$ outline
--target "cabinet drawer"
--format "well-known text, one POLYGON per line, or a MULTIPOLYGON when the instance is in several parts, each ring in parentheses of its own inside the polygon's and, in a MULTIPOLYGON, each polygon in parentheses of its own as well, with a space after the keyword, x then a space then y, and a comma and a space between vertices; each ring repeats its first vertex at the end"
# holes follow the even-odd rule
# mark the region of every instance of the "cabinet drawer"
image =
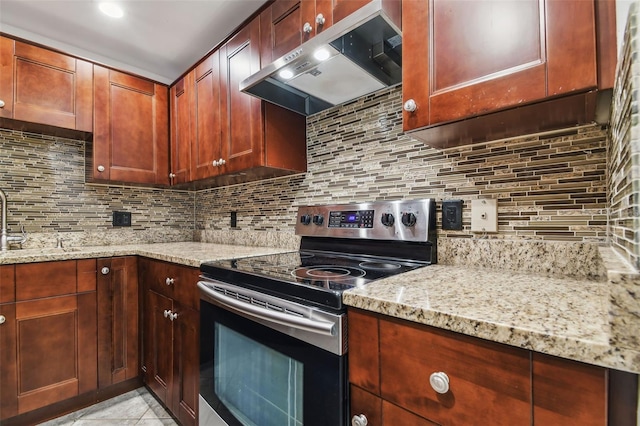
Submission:
POLYGON ((199 275, 199 269, 155 260, 144 259, 141 263, 140 272, 140 281, 146 283, 148 288, 174 300, 188 307, 199 309, 199 294, 197 288, 197 283, 199 275))
POLYGON ((478 424, 507 425, 531 425, 531 396, 530 355, 527 351, 414 324, 393 320, 380 319, 380 354, 381 394, 383 398, 428 419, 443 425, 478 424), (430 386, 430 375, 438 372, 446 373, 449 380, 449 391, 439 394, 430 386))
POLYGON ((16 300, 20 301, 48 297, 58 296, 77 293, 77 278, 76 276, 77 268, 75 259, 69 261, 49 262, 17 265, 15 270, 16 286, 16 300))

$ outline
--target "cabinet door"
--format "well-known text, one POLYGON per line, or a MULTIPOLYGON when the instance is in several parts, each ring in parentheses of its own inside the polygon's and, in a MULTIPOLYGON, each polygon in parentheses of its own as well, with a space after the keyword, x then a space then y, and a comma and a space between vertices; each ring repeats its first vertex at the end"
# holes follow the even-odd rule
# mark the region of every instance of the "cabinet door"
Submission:
POLYGON ((100 388, 124 381, 138 376, 138 287, 136 261, 136 257, 122 257, 110 259, 98 259, 98 363, 99 367, 98 376, 100 388))
POLYGON ((95 88, 95 123, 93 147, 93 179, 99 180, 153 184, 168 184, 169 149, 168 118, 168 87, 141 78, 101 67, 94 66, 95 88))
POLYGON ((193 102, 192 95, 193 90, 192 86, 193 72, 192 71, 170 88, 171 108, 171 157, 170 180, 170 184, 177 184, 184 183, 190 180, 191 158, 191 146, 193 142, 192 131, 192 106, 193 102))
POLYGON ((529 352, 519 349, 401 321, 380 319, 380 358, 381 394, 382 398, 429 420, 442 425, 485 424, 514 426, 531 424, 531 385, 529 352), (448 376, 449 388, 445 393, 438 393, 430 386, 430 376, 434 373, 443 373, 448 376))
POLYGON ((315 0, 276 0, 273 4, 262 12, 260 17, 261 47, 261 52, 260 56, 262 64, 266 65, 288 53, 315 35, 315 0), (305 24, 308 24, 308 31, 305 31, 305 24))
POLYGON ((379 342, 379 334, 378 319, 373 315, 356 310, 350 309, 348 313, 348 326, 349 350, 348 354, 349 360, 349 382, 377 395, 380 395, 379 342))
POLYGON ((216 50, 194 69, 194 87, 193 110, 194 116, 193 129, 194 133, 191 148, 191 168, 192 172, 191 179, 196 180, 214 176, 220 173, 221 167, 220 162, 222 158, 221 147, 221 119, 220 96, 220 51, 216 50))
POLYGON ((558 358, 541 354, 533 353, 533 425, 555 425, 572 424, 584 426, 607 425, 607 374, 604 368, 558 358))
POLYGON ((145 299, 144 326, 144 357, 146 369, 146 383, 149 387, 165 404, 170 405, 173 382, 173 328, 169 319, 165 312, 173 312, 173 301, 166 297, 152 290, 147 290, 145 299))
POLYGON ((438 426, 437 424, 429 421, 412 413, 386 401, 382 401, 382 415, 383 421, 376 424, 380 424, 383 426, 438 426))
POLYGON ((93 131, 93 64, 79 59, 21 42, 6 39, 2 40, 2 61, 3 75, 1 83, 5 86, 1 94, 5 105, 2 116, 24 121, 89 132, 93 131))
POLYGON ((0 118, 13 118, 14 77, 14 56, 15 40, 0 36, 0 102, 4 105, 0 107, 0 118))
POLYGON ((518 106, 569 92, 584 91, 597 87, 597 72, 595 54, 595 22, 593 1, 573 0, 524 0, 520 1, 484 0, 469 2, 453 2, 445 0, 434 0, 430 2, 409 1, 403 4, 403 31, 413 36, 405 39, 403 66, 403 100, 414 99, 419 109, 412 113, 405 112, 403 118, 405 130, 461 119, 518 106))
POLYGON ((222 158, 225 163, 222 167, 223 174, 247 169, 260 164, 263 160, 263 129, 262 102, 257 98, 239 91, 239 83, 260 69, 260 58, 259 39, 260 35, 259 16, 244 27, 224 45, 221 51, 222 56, 221 67, 221 84, 222 88, 221 109, 224 115, 222 126, 222 158))
POLYGON ((17 398, 18 394, 17 363, 16 343, 17 341, 16 328, 17 324, 16 317, 16 307, 15 303, 10 303, 6 304, 0 304, 0 314, 5 319, 4 323, 0 324, 0 357, 0 396, 0 420, 12 417, 18 414, 18 402, 17 398))
POLYGON ((367 424, 376 425, 382 425, 382 401, 379 397, 364 390, 356 386, 352 385, 350 387, 350 418, 359 417, 361 418, 361 424, 363 423, 362 418, 366 418, 367 424))
POLYGON ((199 312, 179 304, 174 304, 174 311, 177 316, 172 322, 174 331, 174 344, 173 348, 174 358, 174 382, 171 408, 182 425, 196 425, 199 389, 199 312))
POLYGON ((6 305, 1 308, 6 319, 5 324, 0 325, 2 332, 0 339, 3 344, 2 357, 3 365, 0 369, 2 376, 2 417, 20 414, 64 400, 96 388, 97 381, 96 364, 96 293, 92 292, 83 294, 46 298, 6 305))
POLYGON ((15 300, 15 267, 12 265, 4 265, 0 267, 0 304, 14 302, 15 300))

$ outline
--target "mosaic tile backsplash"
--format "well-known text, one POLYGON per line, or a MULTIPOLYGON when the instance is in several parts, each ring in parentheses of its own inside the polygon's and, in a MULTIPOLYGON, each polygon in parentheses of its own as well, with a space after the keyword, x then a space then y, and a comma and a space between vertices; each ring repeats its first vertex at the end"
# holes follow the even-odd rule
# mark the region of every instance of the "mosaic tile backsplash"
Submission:
POLYGON ((296 206, 308 204, 342 203, 389 199, 434 197, 437 201, 460 198, 463 202, 463 231, 439 231, 439 238, 475 236, 470 230, 470 201, 479 198, 498 198, 499 234, 488 234, 486 238, 593 242, 604 243, 607 237, 607 209, 606 160, 607 129, 597 125, 569 129, 550 136, 531 136, 442 150, 436 150, 402 132, 401 87, 395 87, 307 118, 308 174, 201 191, 196 194, 196 229, 204 241, 215 231, 230 230, 230 212, 236 211, 239 230, 279 231, 294 232, 296 206))
POLYGON ((8 130, 0 129, 0 186, 6 193, 8 200, 8 226, 11 233, 18 233, 23 224, 30 238, 23 247, 53 247, 58 237, 63 238, 65 245, 104 245, 133 243, 192 240, 194 224, 194 193, 143 188, 111 187, 85 184, 85 142, 8 130), (132 212, 132 224, 131 228, 113 228, 111 215, 114 210, 132 212))
POLYGON ((639 114, 640 72, 638 60, 640 45, 638 30, 638 4, 634 3, 631 8, 624 41, 617 72, 612 106, 610 147, 608 156, 609 172, 610 239, 612 245, 630 261, 636 268, 640 270, 640 125, 639 114))

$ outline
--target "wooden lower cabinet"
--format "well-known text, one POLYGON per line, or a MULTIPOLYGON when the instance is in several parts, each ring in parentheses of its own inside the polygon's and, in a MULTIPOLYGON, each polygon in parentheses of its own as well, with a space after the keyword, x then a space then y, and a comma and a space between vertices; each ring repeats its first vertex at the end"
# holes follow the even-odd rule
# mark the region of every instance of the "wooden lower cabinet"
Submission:
POLYGON ((126 381, 139 375, 139 331, 137 257, 119 257, 115 258, 97 259, 98 322, 98 376, 99 388, 126 381))
POLYGON ((199 387, 199 320, 197 283, 199 272, 197 268, 191 268, 143 258, 139 265, 139 279, 143 286, 143 367, 145 383, 183 425, 195 425, 197 421, 197 411, 199 387))
POLYGON ((575 362, 571 362, 558 358, 537 353, 533 353, 532 371, 533 375, 533 416, 535 424, 544 425, 607 425, 607 420, 607 369, 575 362))
POLYGON ((95 270, 95 260, 83 260, 16 265, 14 287, 11 282, 9 267, 4 267, 2 273, 3 300, 12 299, 16 301, 0 305, 0 314, 6 319, 0 326, 0 394, 0 419, 6 419, 77 396, 97 388, 97 357, 96 318, 97 308, 95 270))
POLYGON ((633 393, 632 401, 637 401, 637 375, 625 373, 533 352, 356 309, 350 309, 348 314, 349 356, 349 376, 351 396, 351 416, 362 415, 368 418, 368 424, 391 425, 460 425, 482 424, 501 425, 567 425, 586 426, 595 425, 635 426, 637 405, 630 403, 623 407, 614 406, 607 399, 614 395, 633 393), (446 373, 449 389, 444 393, 437 393, 430 384, 430 376, 434 373, 446 373), (622 389, 625 383, 636 383, 635 387, 622 389), (617 381, 609 380, 614 375, 617 381))

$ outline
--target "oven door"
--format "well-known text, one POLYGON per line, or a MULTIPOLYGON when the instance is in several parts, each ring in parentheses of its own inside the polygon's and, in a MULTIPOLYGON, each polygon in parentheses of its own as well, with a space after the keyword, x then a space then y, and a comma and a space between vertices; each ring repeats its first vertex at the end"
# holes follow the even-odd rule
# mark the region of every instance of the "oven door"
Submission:
MULTIPOLYGON (((259 309, 263 304, 288 303, 279 299, 271 302, 260 301, 244 307, 237 304, 258 297, 271 297, 226 284, 216 283, 217 289, 221 285, 233 292, 241 292, 230 300, 223 298, 230 293, 225 289, 221 302, 219 296, 213 293, 211 283, 199 284, 201 291, 200 389, 199 426, 220 425, 295 426, 304 425, 308 426, 347 425, 348 410, 346 357, 318 347, 299 338, 299 334, 327 334, 326 321, 321 321, 318 328, 303 321, 301 330, 294 325, 285 326, 277 315, 272 328, 259 309)), ((342 317, 338 327, 345 325, 342 317)), ((336 334, 335 326, 329 331, 336 334)))

